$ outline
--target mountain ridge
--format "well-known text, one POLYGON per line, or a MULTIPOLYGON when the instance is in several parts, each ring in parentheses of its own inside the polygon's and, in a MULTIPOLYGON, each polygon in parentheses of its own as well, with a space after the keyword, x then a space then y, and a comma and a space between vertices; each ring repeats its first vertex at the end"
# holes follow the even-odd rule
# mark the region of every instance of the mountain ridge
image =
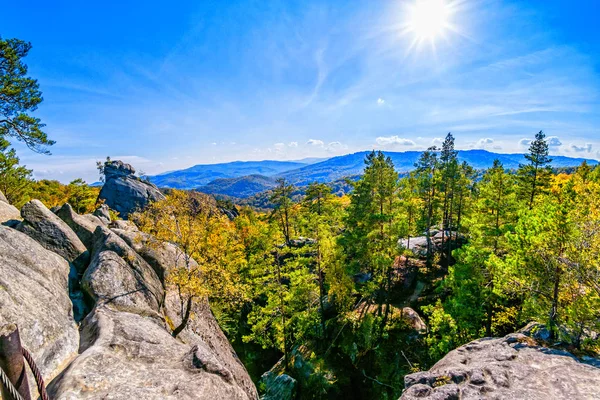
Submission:
MULTIPOLYGON (((197 165, 184 170, 174 171, 150 177, 151 182, 160 187, 184 189, 194 189, 211 194, 221 194, 243 198, 274 188, 276 178, 284 178, 294 185, 305 186, 313 182, 329 183, 350 176, 360 175, 365 167, 364 160, 369 151, 361 151, 334 157, 315 163, 306 163, 295 161, 240 161, 218 164, 197 165)), ((519 165, 527 162, 523 153, 496 153, 480 149, 458 151, 459 162, 465 161, 477 170, 491 167, 495 159, 499 159, 506 169, 516 169, 519 165)), ((422 151, 391 152, 384 151, 392 160, 398 172, 405 173, 412 170, 422 151)), ((556 168, 578 166, 585 160, 591 165, 599 164, 597 160, 562 156, 552 156, 552 166, 556 168)))

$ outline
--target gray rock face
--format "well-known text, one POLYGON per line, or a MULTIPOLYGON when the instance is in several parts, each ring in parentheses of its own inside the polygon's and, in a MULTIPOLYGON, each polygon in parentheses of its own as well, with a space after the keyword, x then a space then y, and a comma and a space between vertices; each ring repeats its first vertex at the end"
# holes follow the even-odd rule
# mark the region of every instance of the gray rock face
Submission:
POLYGON ((86 248, 91 251, 92 250, 93 236, 95 229, 99 226, 104 226, 105 224, 97 217, 93 215, 78 215, 73 209, 70 204, 66 203, 55 214, 62 219, 77 235, 86 248))
MULTIPOLYGON (((231 345, 221 330, 210 309, 208 302, 204 301, 194 305, 192 315, 187 327, 177 338, 186 343, 197 346, 204 351, 210 349, 211 354, 215 356, 218 361, 207 368, 220 370, 219 374, 223 376, 231 375, 233 382, 242 389, 249 399, 258 399, 258 393, 244 366, 239 359, 231 345)), ((179 297, 175 294, 175 290, 167 290, 165 302, 165 315, 174 326, 179 325, 181 321, 179 297)))
POLYGON ((427 331, 427 326, 419 315, 416 311, 409 307, 404 307, 402 310, 402 317, 415 331, 423 332, 427 331))
POLYGON ((82 279, 82 285, 85 291, 99 304, 105 304, 114 309, 158 317, 164 297, 163 285, 151 266, 116 234, 107 228, 99 226, 94 233, 93 255, 92 260, 82 279))
MULTIPOLYGON (((82 324, 82 336, 79 357, 50 385, 49 392, 55 399, 95 399, 100 398, 123 399, 257 399, 256 390, 247 372, 219 327, 206 302, 196 305, 189 326, 175 339, 171 335, 162 313, 166 313, 171 323, 180 324, 181 318, 176 310, 179 305, 176 294, 171 290, 167 295, 167 300, 163 306, 163 285, 151 266, 115 232, 101 226, 95 230, 92 261, 83 279, 84 286, 98 303, 82 324)), ((143 250, 154 239, 139 232, 119 231, 122 235, 161 269, 167 271, 172 264, 166 264, 170 258, 161 252, 153 253, 154 248, 143 250)))
POLYGON ((112 399, 116 400, 147 399, 203 399, 208 400, 219 399, 246 400, 255 398, 248 395, 236 382, 233 376, 223 367, 218 354, 213 349, 183 343, 173 338, 157 320, 126 312, 119 312, 102 306, 97 308, 83 321, 82 328, 80 354, 77 358, 48 388, 49 396, 54 399, 112 399))
MULTIPOLYGON (((464 236, 455 232, 449 232, 435 231, 431 230, 429 240, 432 252, 440 252, 443 246, 445 251, 449 239, 451 241, 450 248, 455 249, 464 243, 464 236)), ((423 257, 427 255, 428 240, 427 236, 420 236, 418 237, 411 237, 410 240, 406 239, 399 239, 398 244, 404 248, 411 250, 415 255, 423 257)))
POLYGON ((133 222, 126 220, 115 220, 117 221, 112 221, 108 226, 112 229, 117 229, 126 231, 137 232, 139 231, 139 229, 133 222))
POLYGON ((5 196, 1 190, 0 192, 0 202, 3 202, 7 204, 10 204, 8 200, 5 196))
POLYGON ((148 182, 142 180, 134 175, 135 171, 131 165, 118 161, 112 161, 105 164, 104 170, 105 178, 105 183, 100 192, 99 198, 104 200, 106 205, 119 213, 122 218, 126 218, 133 212, 139 209, 143 209, 150 202, 164 199, 164 195, 160 192, 156 186, 148 182))
POLYGON ((0 201, 0 224, 13 227, 17 225, 21 220, 21 215, 18 209, 7 202, 0 201))
POLYGON ((89 263, 90 256, 86 247, 81 241, 75 232, 69 226, 37 200, 32 200, 23 206, 21 213, 24 220, 17 226, 17 229, 34 239, 47 249, 61 256, 73 264, 78 271, 83 272, 89 263))
POLYGON ((108 225, 111 221, 110 212, 109 213, 109 208, 106 204, 102 204, 101 206, 94 211, 93 215, 97 217, 104 223, 108 225))
POLYGON ((598 399, 600 384, 600 369, 581 362, 568 352, 541 347, 532 338, 521 333, 516 333, 497 339, 486 338, 474 341, 449 353, 428 371, 405 376, 405 391, 402 396, 401 400, 424 399, 526 399, 530 400, 571 399, 585 400, 598 399))
MULTIPOLYGON (((14 229, 0 226, 0 326, 13 322, 18 325, 23 344, 32 354, 43 375, 45 381, 49 382, 55 376, 77 355, 79 340, 79 332, 73 318, 72 304, 68 296, 68 277, 70 269, 68 262, 58 255, 47 250, 34 240, 14 229)), ((30 383, 34 382, 31 378, 30 383)))
POLYGON ((186 267, 186 261, 192 269, 197 267, 196 261, 189 257, 173 244, 159 241, 152 236, 143 232, 131 230, 111 229, 146 261, 150 264, 162 282, 163 282, 167 271, 176 267, 186 267))

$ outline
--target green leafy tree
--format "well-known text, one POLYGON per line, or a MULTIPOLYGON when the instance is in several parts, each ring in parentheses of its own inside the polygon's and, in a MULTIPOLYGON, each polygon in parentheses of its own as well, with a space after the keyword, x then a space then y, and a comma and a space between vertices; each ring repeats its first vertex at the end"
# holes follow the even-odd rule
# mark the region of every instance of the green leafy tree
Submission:
POLYGON ((53 145, 54 141, 48 139, 47 134, 42 131, 44 125, 39 118, 33 117, 30 113, 36 110, 38 105, 43 101, 38 81, 27 76, 28 69, 22 59, 27 56, 31 48, 31 44, 17 39, 4 39, 0 38, 0 138, 11 137, 23 142, 29 148, 36 152, 49 154, 47 147, 53 145))
POLYGON ((78 214, 84 214, 92 212, 95 210, 100 188, 95 188, 90 186, 82 179, 75 179, 67 185, 68 197, 68 202, 78 214))

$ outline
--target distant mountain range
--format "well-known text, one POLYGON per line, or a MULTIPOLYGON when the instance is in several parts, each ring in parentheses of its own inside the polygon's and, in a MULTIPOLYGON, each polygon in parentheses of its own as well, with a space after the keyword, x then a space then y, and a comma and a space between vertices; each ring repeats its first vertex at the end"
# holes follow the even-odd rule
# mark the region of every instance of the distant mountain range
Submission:
POLYGON ((207 184, 218 179, 238 178, 244 176, 256 175, 273 176, 283 172, 304 167, 312 162, 292 161, 236 161, 234 162, 217 164, 197 165, 187 169, 168 172, 158 175, 150 177, 151 182, 155 184, 159 187, 164 187, 182 189, 194 189, 207 184))
MULTIPOLYGON (((194 189, 211 194, 218 194, 240 198, 246 198, 276 187, 276 179, 282 177, 297 186, 305 186, 313 182, 331 183, 345 177, 360 175, 364 169, 364 161, 368 151, 355 153, 326 159, 308 159, 296 161, 259 161, 243 162, 239 161, 228 163, 195 166, 184 170, 174 171, 150 177, 151 182, 160 187, 186 189, 194 189)), ((491 167, 495 159, 499 159, 507 169, 517 169, 519 165, 527 162, 523 154, 502 154, 481 150, 460 150, 458 154, 459 162, 465 161, 476 169, 485 169, 491 167)), ((403 173, 411 171, 422 152, 418 151, 385 152, 392 160, 398 172, 403 173)), ((554 168, 575 167, 586 161, 591 165, 599 164, 596 160, 558 156, 552 156, 554 168)))

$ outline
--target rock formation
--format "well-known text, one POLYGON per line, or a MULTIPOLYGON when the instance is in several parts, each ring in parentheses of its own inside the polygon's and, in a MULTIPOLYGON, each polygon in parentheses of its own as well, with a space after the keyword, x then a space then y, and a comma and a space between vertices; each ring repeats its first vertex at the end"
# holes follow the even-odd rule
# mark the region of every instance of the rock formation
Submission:
MULTIPOLYGON (((465 239, 464 236, 453 231, 452 232, 446 231, 431 230, 429 240, 432 252, 438 252, 442 250, 442 245, 445 251, 448 244, 448 240, 451 240, 450 247, 452 250, 457 248, 464 244, 465 239)), ((406 239, 400 239, 397 243, 403 247, 410 250, 417 256, 423 257, 427 255, 428 240, 427 236, 420 236, 418 237, 411 237, 410 240, 406 239)))
POLYGON ((121 161, 107 161, 104 166, 104 172, 105 182, 99 195, 99 199, 104 200, 106 205, 112 209, 118 212, 120 217, 126 219, 133 212, 139 209, 143 209, 150 201, 156 201, 164 199, 164 195, 160 192, 156 186, 135 176, 135 170, 132 166, 121 161))
POLYGON ((21 232, 11 228, 0 226, 0 326, 11 323, 18 324, 22 343, 32 354, 47 383, 54 377, 77 355, 79 340, 78 330, 73 318, 72 306, 68 293, 68 279, 70 268, 68 262, 56 254, 47 250, 37 242, 21 232))
POLYGON ((164 296, 163 286, 153 268, 139 255, 132 249, 116 234, 107 228, 98 226, 94 234, 94 249, 91 263, 82 279, 82 285, 88 294, 99 304, 107 304, 116 309, 146 315, 159 316, 164 296))
POLYGON ((56 211, 60 218, 35 199, 20 211, 24 219, 16 229, 0 225, 0 325, 15 323, 19 326, 23 343, 33 354, 43 373, 51 399, 227 399, 256 400, 258 396, 255 386, 212 314, 207 301, 195 304, 191 321, 176 339, 171 334, 173 324, 179 324, 181 320, 178 294, 166 286, 165 277, 170 269, 178 265, 183 253, 173 245, 160 242, 139 230, 130 221, 118 221, 107 226, 106 212, 95 215, 79 215, 67 204, 56 211), (73 292, 81 284, 90 299, 84 308, 81 292, 73 292), (78 331, 76 322, 82 320, 78 331))
POLYGON ((57 210, 56 215, 60 217, 75 233, 88 250, 92 250, 93 236, 94 232, 98 226, 103 226, 109 224, 98 217, 90 214, 82 215, 77 214, 73 209, 70 204, 66 203, 61 208, 57 210))
POLYGON ((10 204, 4 195, 0 190, 0 224, 8 226, 16 226, 19 222, 21 220, 21 216, 19 210, 15 207, 10 204))
POLYGON ((23 206, 21 213, 23 220, 17 227, 17 229, 39 242, 45 248, 61 256, 74 265, 77 271, 84 271, 89 262, 89 252, 73 230, 64 222, 47 208, 38 200, 32 200, 23 206))
POLYGON ((526 399, 530 400, 573 399, 584 400, 598 399, 600 384, 600 368, 584 363, 568 352, 544 347, 539 345, 534 338, 521 333, 515 333, 502 338, 486 338, 474 341, 449 353, 428 371, 405 376, 405 391, 400 400, 425 399, 456 400, 485 399, 526 399))

